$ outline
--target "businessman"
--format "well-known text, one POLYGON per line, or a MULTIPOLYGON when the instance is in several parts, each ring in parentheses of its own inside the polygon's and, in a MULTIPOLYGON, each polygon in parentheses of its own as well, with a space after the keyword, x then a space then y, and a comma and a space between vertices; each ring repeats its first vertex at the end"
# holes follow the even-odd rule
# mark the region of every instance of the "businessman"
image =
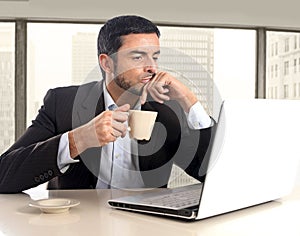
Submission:
POLYGON ((205 178, 205 169, 203 163, 211 137, 212 121, 205 111, 193 92, 168 72, 158 70, 158 61, 160 54, 160 48, 159 41, 160 33, 156 25, 143 17, 131 15, 125 15, 110 19, 100 30, 98 37, 98 60, 104 80, 81 85, 59 88, 49 90, 44 99, 44 103, 32 124, 25 132, 0 158, 0 193, 16 193, 39 185, 48 181, 48 189, 122 188, 166 187, 169 180, 171 169, 174 162, 191 176, 201 181, 205 178), (130 109, 157 111, 158 114, 150 141, 138 141, 130 138, 128 134, 128 113, 130 109))

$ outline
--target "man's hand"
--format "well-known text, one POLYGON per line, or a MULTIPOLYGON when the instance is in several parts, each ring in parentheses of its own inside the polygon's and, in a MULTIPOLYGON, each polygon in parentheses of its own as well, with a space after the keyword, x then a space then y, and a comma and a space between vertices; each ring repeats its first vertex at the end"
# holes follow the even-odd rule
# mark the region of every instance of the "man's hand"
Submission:
POLYGON ((163 103, 169 100, 175 100, 179 102, 179 103, 186 112, 188 112, 192 105, 193 105, 197 102, 197 98, 191 90, 167 72, 158 72, 150 82, 144 86, 140 100, 143 105, 146 101, 148 92, 156 102, 163 103))
POLYGON ((127 130, 127 125, 123 123, 128 120, 128 112, 130 108, 129 104, 126 104, 113 111, 105 111, 100 114, 86 124, 75 129, 69 132, 68 136, 69 138, 69 142, 70 154, 72 158, 74 158, 87 149, 93 147, 97 147, 106 145, 110 142, 114 142, 118 137, 125 137, 127 130))

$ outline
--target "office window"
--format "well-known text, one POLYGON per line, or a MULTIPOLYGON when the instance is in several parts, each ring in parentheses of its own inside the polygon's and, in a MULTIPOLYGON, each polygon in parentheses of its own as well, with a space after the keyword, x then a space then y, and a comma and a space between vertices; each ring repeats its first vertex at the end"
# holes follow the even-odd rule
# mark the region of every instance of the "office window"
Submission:
POLYGON ((271 69, 271 78, 273 78, 273 73, 274 75, 273 71, 274 73, 274 66, 272 64, 271 69))
POLYGON ((289 74, 289 61, 285 61, 284 64, 284 74, 285 76, 289 74))
POLYGON ((97 49, 96 42, 98 33, 101 25, 91 24, 35 23, 28 23, 27 58, 28 63, 27 74, 27 126, 31 125, 31 120, 34 119, 48 89, 61 86, 67 86, 77 84, 81 84, 88 81, 95 80, 99 80, 100 72, 97 59, 97 49))
MULTIPOLYGON (((240 99, 255 98, 255 82, 256 60, 256 32, 252 30, 224 29, 215 29, 214 34, 215 38, 214 49, 214 74, 213 79, 222 100, 227 99, 240 99)), ((216 112, 218 115, 218 110, 216 107, 216 112)))
MULTIPOLYGON (((184 74, 186 78, 193 81, 189 83, 196 85, 199 89, 194 91, 204 106, 208 113, 216 117, 219 111, 218 99, 237 98, 254 98, 255 94, 255 42, 256 34, 254 30, 213 29, 204 28, 174 27, 160 26, 161 38, 160 40, 162 49, 161 57, 158 64, 184 74), (175 55, 176 63, 172 59, 175 55)), ((170 180, 169 186, 172 187, 194 182, 184 174, 178 167, 174 166, 170 180)))
MULTIPOLYGON (((161 36, 160 40, 161 46, 161 54, 159 61, 160 69, 167 69, 183 76, 182 81, 192 88, 209 114, 217 118, 221 100, 228 98, 255 98, 255 82, 256 34, 255 30, 214 29, 190 27, 176 27, 160 26, 161 36)), ((93 80, 102 79, 97 59, 96 39, 101 25, 97 24, 34 23, 28 23, 28 81, 27 85, 28 97, 27 126, 31 124, 31 120, 34 119, 41 104, 46 91, 50 88, 75 84, 81 84, 93 80)), ((175 165, 173 171, 170 186, 176 186, 195 181, 185 176, 175 165), (178 179, 178 176, 184 177, 178 179)))
POLYGON ((289 43, 290 39, 289 38, 285 38, 284 43, 285 43, 284 46, 284 52, 289 52, 289 43))
MULTIPOLYGON (((295 93, 296 88, 294 84, 300 83, 300 79, 299 75, 300 69, 300 47, 298 46, 300 33, 296 32, 279 32, 267 31, 267 55, 269 55, 269 53, 272 49, 272 45, 277 41, 279 50, 278 51, 278 57, 273 57, 267 56, 267 61, 267 66, 275 64, 278 65, 277 69, 275 65, 275 78, 277 79, 272 79, 271 74, 267 72, 266 81, 266 90, 270 87, 277 87, 277 98, 279 99, 296 98, 295 93), (288 88, 292 89, 289 94, 288 88), (288 45, 291 44, 291 46, 288 45)), ((270 98, 267 93, 267 98, 270 98)))
POLYGON ((274 98, 277 99, 278 97, 278 91, 277 93, 278 89, 279 88, 275 87, 275 93, 274 98))
MULTIPOLYGON (((162 55, 159 61, 160 65, 182 72, 186 77, 191 78, 199 77, 192 82, 196 84, 196 80, 206 81, 206 87, 200 87, 200 92, 209 103, 207 108, 207 112, 218 113, 218 107, 214 104, 213 97, 219 92, 221 99, 230 98, 253 98, 255 95, 255 44, 256 32, 252 30, 222 29, 215 29, 187 27, 170 27, 165 26, 159 27, 161 32, 161 48, 173 48, 181 53, 167 51, 170 55, 165 55, 162 49, 162 55), (174 54, 178 61, 175 63, 170 62, 171 54, 174 54), (215 85, 216 87, 213 91, 207 87, 207 82, 211 86, 215 85), (188 60, 182 60, 182 56, 188 60), (199 64, 203 71, 199 70, 199 64), (209 79, 210 78, 213 82, 213 85, 209 79), (193 64, 192 68, 189 64, 193 64)), ((198 96, 199 100, 202 100, 201 94, 198 96)))
POLYGON ((288 98, 289 96, 289 85, 284 85, 284 98, 288 98))
POLYGON ((271 53, 271 57, 275 56, 274 55, 274 44, 271 44, 271 51, 270 49, 271 53))
MULTIPOLYGON (((218 107, 213 107, 213 96, 220 92, 222 98, 231 98, 254 97, 255 89, 255 42, 256 32, 252 30, 218 29, 214 29, 187 27, 173 27, 161 26, 161 47, 175 49, 172 51, 179 51, 178 55, 162 54, 159 63, 176 71, 184 72, 186 77, 202 80, 210 79, 210 87, 200 88, 202 94, 198 96, 200 100, 204 97, 209 100, 205 106, 210 114, 218 107), (198 71, 201 64, 202 71, 198 71), (213 88, 213 82, 217 88, 213 88), (180 54, 183 58, 177 57, 180 54)), ((101 75, 97 60, 96 42, 100 24, 28 23, 28 77, 27 90, 29 94, 27 104, 27 125, 30 125, 42 103, 42 99, 49 88, 74 84, 80 84, 92 80, 98 80, 101 75)), ((167 50, 166 53, 175 53, 167 50)))
POLYGON ((14 117, 14 100, 15 102, 14 93, 14 62, 14 58, 15 48, 14 50, 15 24, 13 23, 8 23, 0 22, 0 135, 0 153, 6 150, 14 141, 15 134, 14 117))
POLYGON ((269 95, 272 99, 273 97, 273 88, 271 86, 269 89, 269 95))

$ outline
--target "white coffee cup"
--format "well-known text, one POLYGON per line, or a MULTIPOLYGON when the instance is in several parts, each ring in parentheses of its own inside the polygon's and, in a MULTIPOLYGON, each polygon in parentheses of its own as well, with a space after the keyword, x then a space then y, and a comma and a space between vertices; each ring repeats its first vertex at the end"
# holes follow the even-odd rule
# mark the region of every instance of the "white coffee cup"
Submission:
POLYGON ((151 136, 152 132, 155 122, 157 116, 157 112, 152 111, 134 110, 129 110, 128 128, 130 137, 139 140, 149 140, 151 136))

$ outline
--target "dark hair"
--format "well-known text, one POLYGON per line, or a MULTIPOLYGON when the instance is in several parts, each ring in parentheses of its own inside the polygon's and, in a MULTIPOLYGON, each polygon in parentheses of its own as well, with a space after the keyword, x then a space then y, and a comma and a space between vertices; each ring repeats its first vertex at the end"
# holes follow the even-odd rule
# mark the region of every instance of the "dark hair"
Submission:
MULTIPOLYGON (((121 36, 132 34, 145 33, 156 33, 157 36, 160 37, 160 32, 156 25, 149 20, 139 16, 131 15, 125 15, 121 16, 115 17, 106 22, 99 32, 97 46, 98 51, 98 55, 103 54, 112 55, 118 51, 122 44, 121 36)), ((104 72, 101 67, 101 69, 104 78, 104 72)))

